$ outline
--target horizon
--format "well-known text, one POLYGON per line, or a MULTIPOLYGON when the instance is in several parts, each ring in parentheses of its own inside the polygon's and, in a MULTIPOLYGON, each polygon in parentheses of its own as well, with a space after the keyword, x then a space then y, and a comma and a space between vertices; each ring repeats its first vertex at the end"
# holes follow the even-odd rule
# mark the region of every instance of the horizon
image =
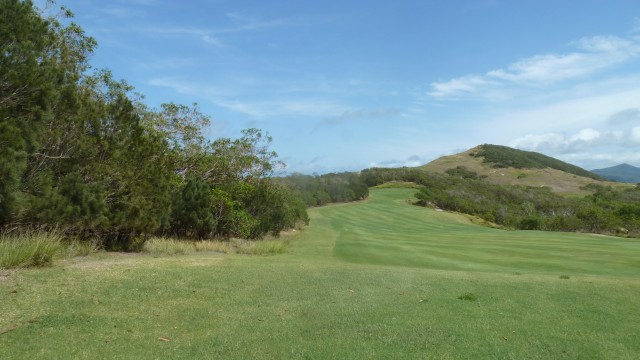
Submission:
POLYGON ((330 1, 320 4, 289 1, 196 1, 185 3, 155 0, 101 2, 72 0, 57 2, 74 12, 76 22, 99 43, 91 62, 95 68, 110 68, 117 79, 124 79, 146 97, 145 103, 153 108, 170 101, 186 104, 196 103, 213 119, 207 137, 237 137, 243 128, 258 127, 273 136, 273 148, 287 165, 287 172, 318 173, 360 170, 371 167, 420 166, 441 156, 457 153, 487 142, 541 153, 590 170, 626 163, 640 167, 640 3, 622 0, 603 3, 541 1, 527 4, 498 1, 456 1, 442 4, 408 0, 400 3, 372 2, 365 8, 355 1, 330 1))

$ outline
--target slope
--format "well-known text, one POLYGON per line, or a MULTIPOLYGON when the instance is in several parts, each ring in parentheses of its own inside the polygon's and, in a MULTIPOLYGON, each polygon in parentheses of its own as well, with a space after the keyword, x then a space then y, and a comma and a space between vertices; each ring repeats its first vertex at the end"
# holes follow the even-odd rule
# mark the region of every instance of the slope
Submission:
POLYGON ((617 185, 612 182, 604 182, 599 176, 578 167, 538 153, 522 151, 502 146, 490 145, 481 145, 464 152, 439 158, 419 168, 429 172, 444 173, 448 170, 461 166, 475 172, 489 181, 501 185, 519 185, 539 187, 546 186, 558 193, 567 195, 574 194, 580 195, 589 193, 581 188, 592 183, 600 183, 604 185, 617 185))
POLYGON ((632 183, 640 183, 640 168, 625 163, 611 167, 601 169, 597 169, 590 171, 597 174, 604 178, 612 180, 619 182, 632 183))

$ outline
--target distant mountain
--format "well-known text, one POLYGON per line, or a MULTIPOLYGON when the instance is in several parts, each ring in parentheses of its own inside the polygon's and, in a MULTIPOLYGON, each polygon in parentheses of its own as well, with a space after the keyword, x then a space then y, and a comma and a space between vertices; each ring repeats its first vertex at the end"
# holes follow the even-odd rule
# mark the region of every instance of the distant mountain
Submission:
POLYGON ((611 167, 601 169, 597 169, 590 171, 597 174, 604 178, 619 182, 632 183, 640 183, 640 168, 625 163, 611 167))
POLYGON ((587 192, 580 188, 592 183, 606 180, 598 175, 576 166, 539 153, 519 150, 504 146, 484 144, 458 154, 441 157, 419 168, 429 172, 445 173, 449 170, 461 167, 474 172, 492 182, 498 184, 508 185, 545 186, 558 193, 567 194, 583 194, 587 192))

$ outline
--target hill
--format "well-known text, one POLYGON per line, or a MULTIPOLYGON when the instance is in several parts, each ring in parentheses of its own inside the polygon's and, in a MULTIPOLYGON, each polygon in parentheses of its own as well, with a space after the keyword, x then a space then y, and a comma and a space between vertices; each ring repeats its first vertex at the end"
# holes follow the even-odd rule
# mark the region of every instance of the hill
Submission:
POLYGON ((640 183, 640 168, 625 163, 615 166, 601 169, 597 169, 590 171, 592 172, 606 179, 607 179, 619 182, 632 183, 640 183))
MULTIPOLYGON (((502 185, 520 185, 540 187, 545 186, 560 194, 586 194, 581 188, 595 182, 604 182, 604 179, 597 175, 581 168, 539 153, 519 150, 503 146, 485 144, 473 148, 464 152, 439 158, 421 167, 424 171, 444 173, 448 170, 463 167, 494 183, 502 185)), ((615 183, 602 183, 606 185, 615 185, 615 183)))

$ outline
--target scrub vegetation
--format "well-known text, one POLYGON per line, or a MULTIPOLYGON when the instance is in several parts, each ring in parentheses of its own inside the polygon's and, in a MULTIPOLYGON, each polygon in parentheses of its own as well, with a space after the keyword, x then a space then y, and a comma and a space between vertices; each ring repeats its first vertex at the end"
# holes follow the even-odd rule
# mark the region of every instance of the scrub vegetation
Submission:
POLYGON ((34 229, 64 229, 64 237, 93 242, 112 250, 139 250, 150 236, 172 236, 185 239, 226 239, 234 237, 258 239, 307 222, 305 203, 288 188, 272 180, 271 176, 282 167, 276 153, 270 150, 271 137, 257 129, 246 129, 239 139, 206 139, 203 132, 209 126, 210 118, 201 113, 197 105, 164 104, 157 108, 148 108, 127 81, 115 79, 108 69, 93 69, 88 61, 97 43, 72 21, 72 13, 64 7, 61 13, 40 10, 30 1, 0 0, 0 123, 0 231, 28 232, 34 229))

